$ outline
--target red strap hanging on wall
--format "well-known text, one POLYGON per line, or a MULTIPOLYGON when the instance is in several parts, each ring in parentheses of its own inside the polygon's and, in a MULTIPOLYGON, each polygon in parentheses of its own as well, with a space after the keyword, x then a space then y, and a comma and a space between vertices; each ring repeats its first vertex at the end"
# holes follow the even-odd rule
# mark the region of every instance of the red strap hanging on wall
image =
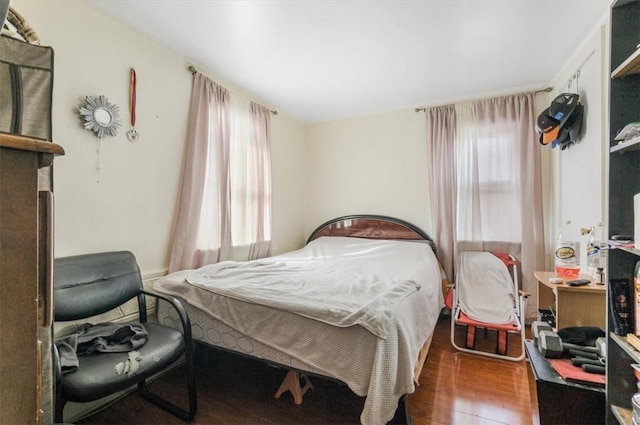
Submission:
POLYGON ((130 102, 131 120, 131 124, 135 129, 136 115, 136 85, 137 83, 136 72, 133 67, 130 72, 130 102))
POLYGON ((132 128, 127 132, 127 136, 130 141, 137 141, 139 137, 139 133, 135 130, 136 118, 137 87, 137 77, 135 69, 131 67, 130 74, 130 95, 129 99, 130 115, 131 124, 132 128))

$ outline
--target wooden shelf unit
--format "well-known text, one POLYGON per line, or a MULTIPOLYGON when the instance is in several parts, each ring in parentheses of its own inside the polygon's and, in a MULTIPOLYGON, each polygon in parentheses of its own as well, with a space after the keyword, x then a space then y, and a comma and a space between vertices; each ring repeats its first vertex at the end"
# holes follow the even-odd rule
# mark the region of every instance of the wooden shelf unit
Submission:
POLYGON ((618 142, 618 143, 610 148, 610 153, 618 152, 619 153, 623 153, 627 151, 631 151, 640 150, 640 136, 632 139, 618 142))
MULTIPOLYGON (((612 71, 609 83, 609 148, 608 187, 608 218, 607 231, 609 235, 634 233, 634 213, 633 198, 640 190, 640 140, 634 139, 620 143, 614 137, 626 125, 640 120, 640 0, 615 0, 611 6, 610 15, 610 63, 612 71)), ((607 302, 607 350, 606 421, 607 425, 632 424, 632 397, 638 390, 636 378, 631 364, 640 362, 640 354, 627 341, 625 336, 614 334, 613 314, 607 302)), ((607 274, 608 279, 625 278, 630 282, 628 300, 634 300, 633 277, 636 263, 640 260, 640 250, 630 247, 617 247, 608 251, 607 274)), ((634 318, 632 307, 631 324, 640 318, 634 318)))
POLYGON ((638 49, 630 56, 619 66, 610 74, 612 79, 625 77, 626 76, 635 74, 640 73, 640 49, 638 49))

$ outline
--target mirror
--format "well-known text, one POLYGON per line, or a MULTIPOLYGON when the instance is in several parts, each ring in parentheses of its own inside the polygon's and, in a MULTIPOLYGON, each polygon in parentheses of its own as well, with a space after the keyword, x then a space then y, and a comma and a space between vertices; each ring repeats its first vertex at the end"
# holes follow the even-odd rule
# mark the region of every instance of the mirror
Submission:
POLYGON ((99 108, 94 111, 94 119, 99 125, 103 126, 107 126, 111 123, 112 119, 112 117, 108 110, 107 110, 103 108, 99 108))
POLYGON ((107 136, 115 136, 117 133, 117 129, 121 124, 119 121, 119 108, 115 105, 110 103, 103 94, 97 97, 89 96, 85 97, 85 103, 79 110, 81 116, 84 120, 84 128, 95 133, 97 137, 101 139, 107 136))

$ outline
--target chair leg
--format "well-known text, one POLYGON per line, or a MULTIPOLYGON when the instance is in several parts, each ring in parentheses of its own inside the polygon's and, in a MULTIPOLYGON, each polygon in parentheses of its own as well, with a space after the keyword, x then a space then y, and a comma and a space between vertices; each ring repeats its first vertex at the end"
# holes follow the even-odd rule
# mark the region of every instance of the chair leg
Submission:
POLYGON ((497 333, 497 340, 496 353, 500 355, 506 355, 508 346, 508 332, 503 330, 498 330, 497 333))
POLYGON ((471 325, 467 325, 466 328, 466 340, 465 342, 466 348, 473 349, 475 348, 475 339, 476 327, 471 325))
POLYGON ((63 413, 65 404, 66 404, 64 400, 60 397, 55 397, 54 406, 55 411, 54 414, 54 419, 55 423, 60 424, 64 423, 63 422, 63 413))
POLYGON ((191 421, 194 418, 197 411, 197 401, 195 379, 194 372, 192 347, 189 347, 186 351, 187 382, 189 401, 189 410, 187 411, 164 399, 149 391, 145 381, 140 382, 138 385, 138 391, 143 397, 157 406, 179 418, 187 422, 191 421))

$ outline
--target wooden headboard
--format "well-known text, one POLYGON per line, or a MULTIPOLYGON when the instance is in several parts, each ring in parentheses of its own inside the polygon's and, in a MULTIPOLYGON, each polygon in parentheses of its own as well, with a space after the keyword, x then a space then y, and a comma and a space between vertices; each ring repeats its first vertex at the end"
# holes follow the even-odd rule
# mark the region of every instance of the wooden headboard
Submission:
POLYGON ((391 217, 378 215, 358 214, 360 215, 351 215, 335 218, 321 225, 312 232, 307 241, 307 243, 321 236, 337 236, 356 237, 373 239, 409 240, 426 241, 435 252, 435 246, 434 242, 430 236, 416 226, 403 220, 391 217))

